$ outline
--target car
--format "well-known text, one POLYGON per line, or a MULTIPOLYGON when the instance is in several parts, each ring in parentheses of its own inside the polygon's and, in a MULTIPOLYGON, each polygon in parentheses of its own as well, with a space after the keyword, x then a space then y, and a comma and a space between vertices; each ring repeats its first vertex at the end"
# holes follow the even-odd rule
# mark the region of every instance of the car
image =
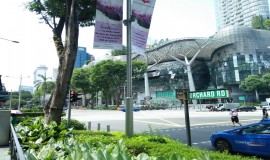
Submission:
MULTIPOLYGON (((140 108, 138 108, 134 107, 133 110, 134 111, 136 112, 140 111, 140 108)), ((126 107, 121 107, 120 111, 126 112, 124 111, 126 111, 126 107)))
POLYGON ((241 107, 237 107, 237 111, 239 112, 244 111, 249 112, 247 111, 252 111, 252 112, 257 110, 257 108, 253 106, 239 106, 241 107))
POLYGON ((261 102, 260 107, 261 108, 267 108, 265 109, 270 110, 270 102, 261 102))
POLYGON ((270 158, 270 119, 268 118, 264 118, 259 122, 251 124, 237 128, 229 130, 219 131, 212 134, 210 138, 212 146, 216 148, 219 151, 224 151, 241 153, 245 153, 253 155, 265 156, 270 158))

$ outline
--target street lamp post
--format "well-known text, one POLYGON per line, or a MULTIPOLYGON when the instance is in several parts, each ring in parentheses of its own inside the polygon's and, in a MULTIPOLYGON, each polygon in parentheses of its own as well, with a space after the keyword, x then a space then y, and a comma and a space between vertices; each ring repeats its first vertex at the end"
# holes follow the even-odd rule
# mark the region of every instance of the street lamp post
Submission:
POLYGON ((21 43, 18 41, 12 40, 0 37, 0 39, 8 41, 15 43, 21 43))
MULTIPOLYGON (((19 91, 18 104, 18 110, 20 110, 21 100, 21 94, 22 80, 23 78, 21 74, 20 77, 16 77, 8 76, 5 77, 14 78, 19 78, 20 80, 19 88, 18 93, 19 91)), ((29 78, 29 76, 25 77, 28 78, 29 78)))

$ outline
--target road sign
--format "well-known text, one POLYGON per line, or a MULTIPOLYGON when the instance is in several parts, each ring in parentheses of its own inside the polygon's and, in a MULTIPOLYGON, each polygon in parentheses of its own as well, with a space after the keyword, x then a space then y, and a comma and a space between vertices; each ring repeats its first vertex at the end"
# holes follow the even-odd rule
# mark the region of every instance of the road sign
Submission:
POLYGON ((229 91, 225 89, 222 89, 218 90, 213 90, 201 91, 189 92, 189 99, 210 99, 225 98, 229 98, 229 91))
POLYGON ((245 101, 243 100, 245 100, 245 96, 239 96, 239 100, 245 101))
POLYGON ((156 91, 156 98, 161 98, 162 96, 162 98, 166 97, 171 98, 176 98, 176 91, 174 90, 166 90, 164 91, 156 91))

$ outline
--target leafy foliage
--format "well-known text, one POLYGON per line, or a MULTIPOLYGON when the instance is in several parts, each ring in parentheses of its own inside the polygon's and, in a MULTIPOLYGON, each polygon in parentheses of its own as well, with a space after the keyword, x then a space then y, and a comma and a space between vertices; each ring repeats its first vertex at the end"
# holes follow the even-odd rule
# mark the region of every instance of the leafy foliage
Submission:
POLYGON ((252 19, 251 24, 253 28, 258 29, 265 29, 264 23, 264 19, 262 15, 257 16, 258 15, 253 16, 252 19))
POLYGON ((25 155, 27 159, 36 160, 42 159, 59 160, 69 159, 70 160, 76 159, 89 160, 99 159, 106 160, 174 160, 186 160, 190 159, 205 160, 223 159, 238 160, 243 160, 256 159, 254 158, 247 158, 237 155, 233 156, 226 153, 203 151, 193 147, 188 147, 183 144, 165 137, 152 135, 142 134, 135 135, 130 138, 126 137, 123 133, 119 132, 107 133, 109 132, 79 131, 71 132, 66 130, 64 122, 58 129, 55 123, 51 123, 50 125, 43 125, 41 119, 35 119, 35 121, 25 121, 20 126, 16 127, 19 136, 25 150, 25 155))
POLYGON ((114 50, 111 52, 112 56, 125 55, 127 55, 127 47, 126 46, 122 46, 122 49, 120 50, 114 50))
POLYGON ((98 90, 102 91, 105 101, 106 107, 108 107, 108 103, 109 97, 111 97, 115 91, 117 87, 121 84, 123 84, 126 78, 126 65, 125 63, 121 61, 105 60, 98 63, 90 69, 90 73, 91 75, 90 79, 92 84, 98 88, 98 90))
POLYGON ((262 17, 264 16, 260 15, 255 15, 252 17, 251 26, 256 29, 261 29, 270 30, 270 19, 266 19, 262 17))
POLYGON ((30 149, 39 150, 42 146, 46 145, 51 138, 53 138, 56 140, 61 140, 65 138, 70 137, 72 129, 67 129, 66 127, 66 123, 62 123, 58 125, 53 121, 48 124, 45 124, 43 118, 39 117, 34 119, 27 119, 20 123, 15 128, 18 134, 18 138, 23 149, 25 150, 30 149))
MULTIPOLYGON (((75 119, 71 119, 71 122, 70 127, 76 130, 86 130, 86 125, 83 123, 82 123, 79 121, 75 119)), ((67 119, 63 119, 62 122, 63 123, 67 124, 67 119)))
POLYGON ((269 90, 270 88, 270 73, 266 73, 268 74, 263 75, 261 79, 263 83, 264 83, 267 90, 269 90))
MULTIPOLYGON (((38 1, 34 0, 29 2, 28 3, 26 7, 30 10, 28 11, 34 12, 39 15, 41 15, 42 19, 50 26, 55 26, 56 20, 58 18, 64 18, 66 14, 66 5, 65 1, 61 0, 50 0, 38 1)), ((84 27, 85 26, 90 26, 94 24, 93 22, 94 22, 96 7, 95 9, 96 4, 96 0, 79 0, 79 12, 78 19, 80 23, 80 26, 84 27)), ((59 19, 59 24, 60 22, 61 24, 60 19, 59 19)))
POLYGON ((203 151, 193 147, 189 147, 179 142, 170 139, 163 136, 157 136, 150 134, 138 134, 128 139, 122 132, 115 132, 111 133, 105 132, 83 131, 74 131, 75 139, 80 143, 89 142, 95 147, 99 147, 103 144, 107 145, 111 143, 115 143, 116 144, 119 140, 123 139, 130 155, 134 155, 136 158, 140 158, 149 160, 153 159, 176 160, 186 160, 190 159, 205 160, 223 159, 238 160, 245 160, 256 159, 254 158, 248 158, 242 157, 238 155, 233 156, 227 153, 203 151))
POLYGON ((254 75, 250 75, 243 81, 242 81, 239 87, 240 88, 244 90, 246 92, 253 92, 258 89, 263 88, 262 83, 262 82, 258 76, 254 75))

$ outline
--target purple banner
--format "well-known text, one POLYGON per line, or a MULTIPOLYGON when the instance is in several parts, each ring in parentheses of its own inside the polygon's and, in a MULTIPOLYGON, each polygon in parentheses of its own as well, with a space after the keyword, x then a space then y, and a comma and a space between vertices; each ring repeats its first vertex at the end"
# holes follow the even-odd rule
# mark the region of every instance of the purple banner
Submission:
POLYGON ((100 49, 122 49, 122 29, 123 9, 123 0, 97 0, 96 15, 95 31, 94 38, 94 43, 93 48, 100 49))
POLYGON ((138 53, 144 55, 145 53, 146 46, 148 35, 149 30, 150 26, 155 3, 156 0, 133 0, 132 7, 132 15, 135 16, 135 22, 132 23, 131 31, 132 45, 132 52, 138 53))

